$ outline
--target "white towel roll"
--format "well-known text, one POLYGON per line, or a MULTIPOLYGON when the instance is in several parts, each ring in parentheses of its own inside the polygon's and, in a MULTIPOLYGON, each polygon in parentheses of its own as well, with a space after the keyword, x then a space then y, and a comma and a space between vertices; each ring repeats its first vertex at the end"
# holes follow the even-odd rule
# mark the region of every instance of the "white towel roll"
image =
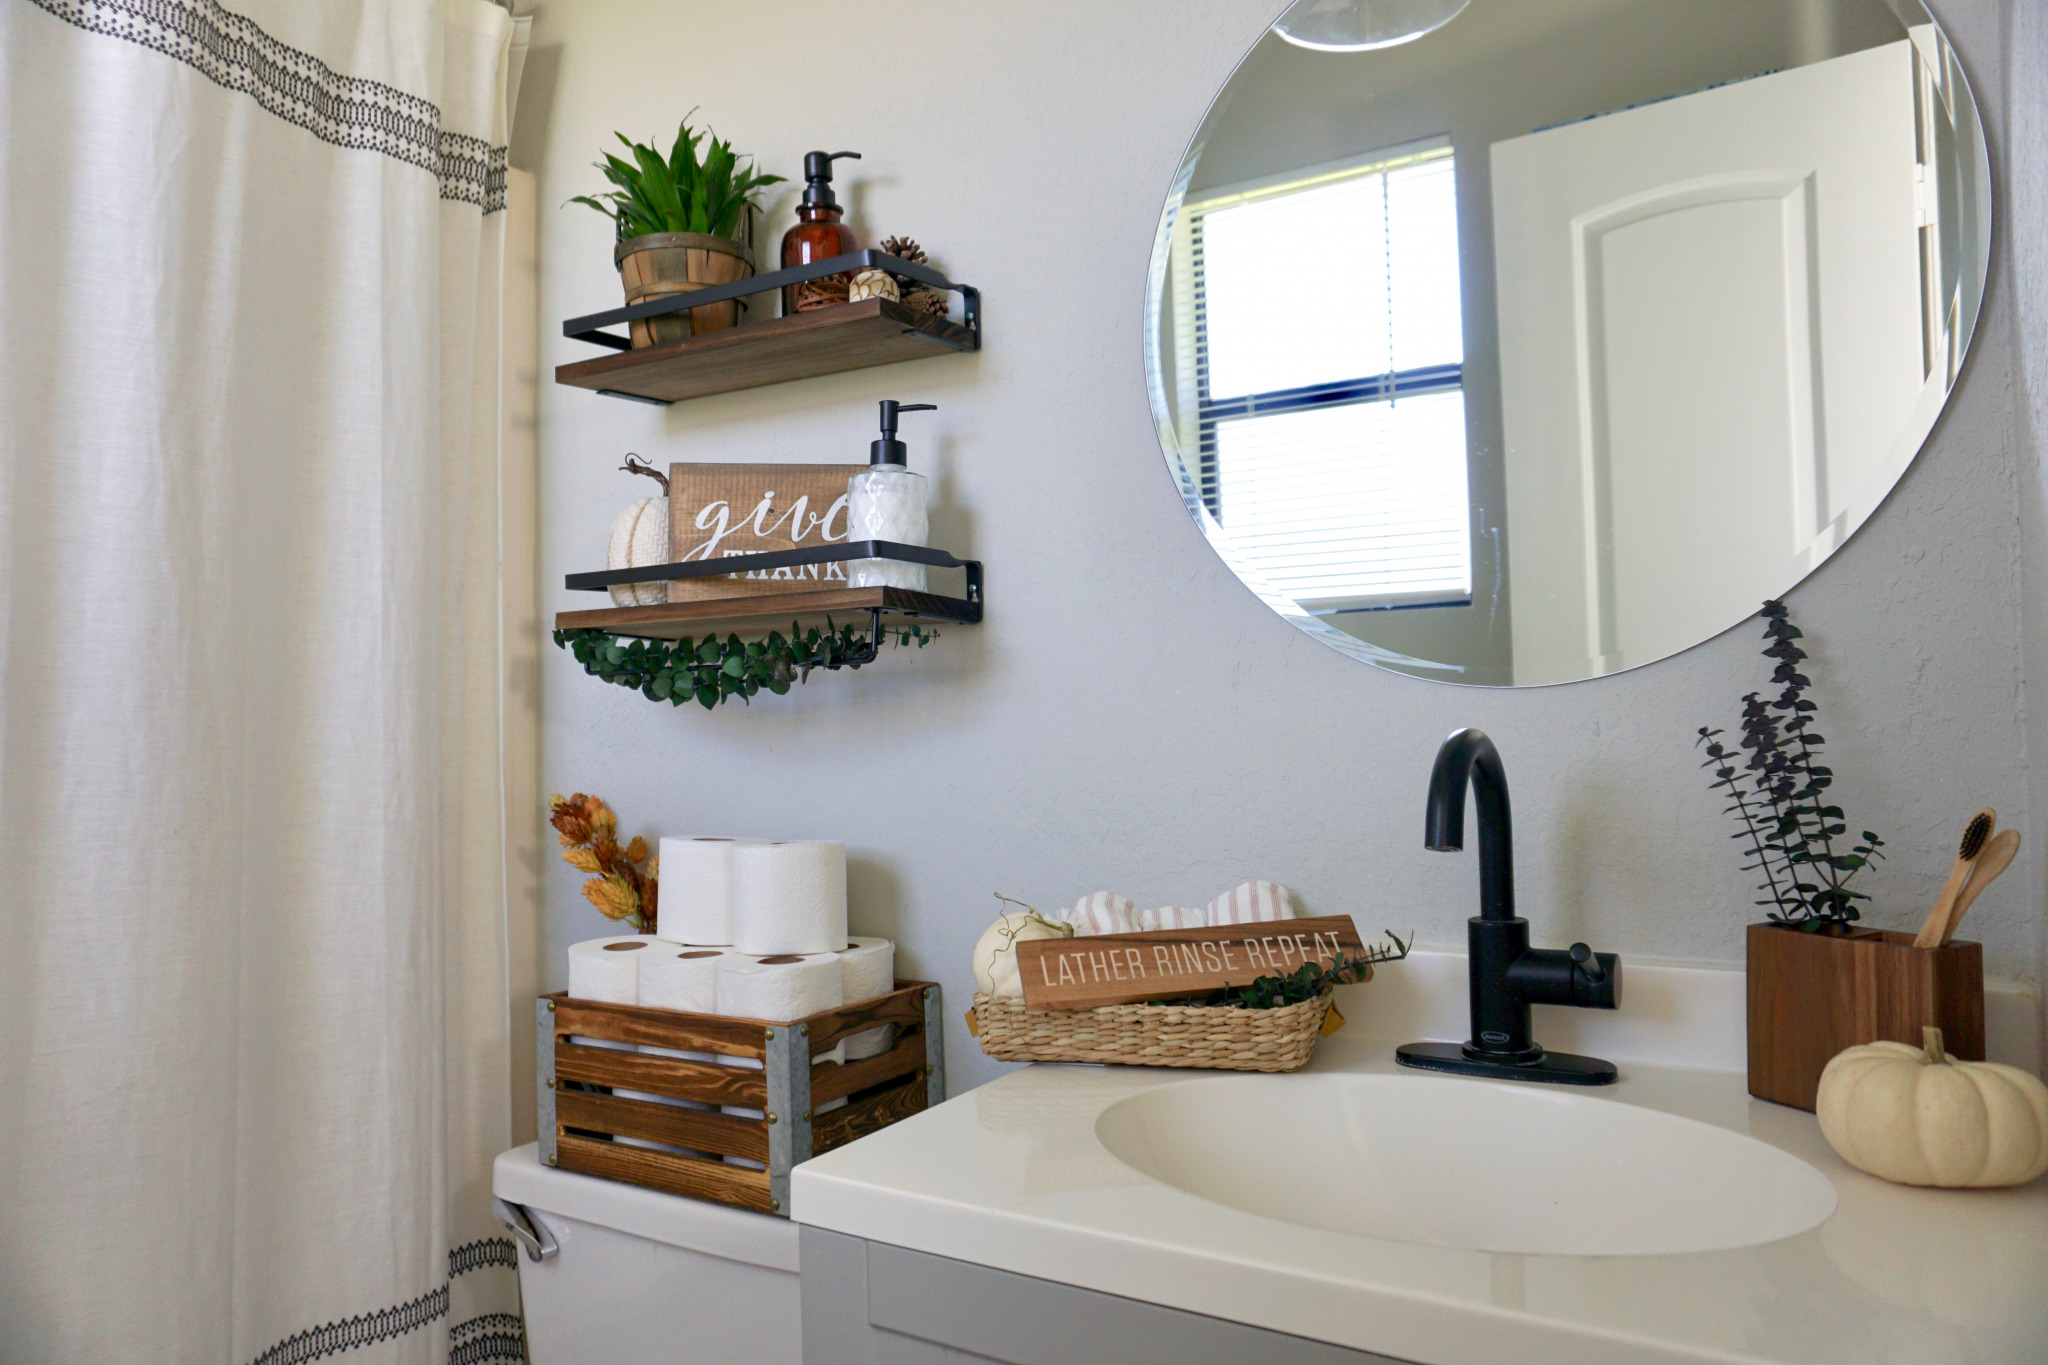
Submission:
POLYGON ((1283 886, 1265 880, 1250 880, 1221 895, 1207 907, 1207 927, 1274 921, 1298 917, 1292 893, 1283 886))
POLYGON ((644 936, 613 936, 574 943, 568 949, 568 994, 574 998, 628 1005, 637 1003, 639 957, 654 940, 644 936))
POLYGON ((1053 917, 1055 921, 1070 924, 1078 935, 1084 936, 1136 932, 1138 928, 1138 911, 1135 903, 1125 897, 1104 891, 1099 891, 1088 896, 1070 909, 1061 911, 1053 917))
POLYGON ((1194 908, 1167 906, 1142 911, 1138 918, 1139 928, 1144 931, 1209 927, 1208 910, 1204 908, 1194 908))
POLYGON ((660 938, 677 943, 720 946, 732 944, 733 864, 737 847, 757 841, 702 835, 696 837, 665 837, 660 840, 658 928, 660 938))
POLYGON ((839 952, 848 938, 844 844, 829 840, 738 844, 732 851, 732 946, 740 953, 765 956, 839 952))
MULTIPOLYGON (((854 937, 849 939, 846 950, 838 954, 842 977, 843 1003, 852 1004, 892 993, 895 987, 894 957, 896 948, 892 941, 882 938, 854 937)), ((882 1055, 893 1046, 894 1025, 883 1024, 850 1036, 843 1040, 845 1058, 850 1061, 882 1055)))

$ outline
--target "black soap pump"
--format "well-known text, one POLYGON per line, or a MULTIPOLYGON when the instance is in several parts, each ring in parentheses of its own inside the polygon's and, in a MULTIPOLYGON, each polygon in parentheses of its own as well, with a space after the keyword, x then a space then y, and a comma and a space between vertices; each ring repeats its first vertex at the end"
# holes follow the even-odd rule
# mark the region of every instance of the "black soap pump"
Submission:
MULTIPOLYGON (((848 538, 855 541, 882 540, 923 547, 929 540, 927 479, 907 469, 907 445, 897 437, 900 413, 936 410, 936 405, 880 400, 880 438, 870 444, 870 467, 850 477, 848 493, 848 538)), ((927 590, 927 567, 893 560, 868 559, 849 562, 849 587, 898 587, 922 592, 927 590)))
MULTIPOLYGON (((785 268, 821 261, 860 250, 857 237, 843 221, 843 211, 831 190, 832 162, 840 158, 860 159, 860 153, 812 151, 805 155, 806 186, 796 211, 799 222, 785 233, 781 246, 781 266, 785 268)), ((845 276, 841 275, 782 288, 782 316, 846 301, 845 276)))

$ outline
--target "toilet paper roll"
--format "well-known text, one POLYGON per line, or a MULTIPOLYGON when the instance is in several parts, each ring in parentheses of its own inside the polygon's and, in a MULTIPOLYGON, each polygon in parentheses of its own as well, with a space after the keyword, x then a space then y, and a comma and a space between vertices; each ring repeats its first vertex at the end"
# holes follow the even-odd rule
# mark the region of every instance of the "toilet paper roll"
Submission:
MULTIPOLYGON (((686 947, 664 941, 651 944, 639 958, 638 1005, 706 1014, 716 1014, 716 972, 718 961, 728 954, 725 949, 686 947)), ((714 1061, 713 1055, 643 1044, 639 1051, 652 1055, 699 1062, 714 1061)), ((709 1109, 716 1107, 696 1102, 649 1096, 684 1108, 709 1109)))
POLYGON ((568 993, 571 997, 609 1003, 631 1005, 637 1003, 639 958, 654 940, 644 936, 615 936, 574 943, 568 949, 568 993))
POLYGON ((665 837, 660 840, 658 936, 671 942, 717 946, 732 944, 733 858, 737 847, 758 841, 702 835, 698 837, 665 837))
POLYGON ((719 964, 732 955, 727 949, 683 946, 665 942, 652 945, 640 956, 636 1003, 642 1006, 707 1014, 717 1014, 717 985, 719 964))
MULTIPOLYGON (((838 954, 841 971, 843 1003, 851 1004, 889 994, 894 988, 894 943, 888 939, 865 937, 849 938, 846 950, 838 954)), ((852 1061, 882 1055, 894 1045, 894 1025, 883 1024, 843 1039, 846 1060, 852 1061)))
MULTIPOLYGON (((720 1015, 784 1022, 797 1021, 821 1010, 834 1008, 843 1002, 843 982, 837 953, 806 955, 728 955, 719 962, 718 1001, 720 1015)), ((844 1040, 829 1051, 814 1054, 813 1063, 844 1061, 844 1040)), ((725 1066, 760 1070, 762 1063, 752 1059, 725 1056, 718 1059, 725 1066)), ((743 1117, 761 1118, 761 1110, 727 1105, 723 1112, 743 1117)), ((728 1156, 727 1162, 760 1170, 760 1163, 728 1156)))
POLYGON ((738 952, 756 955, 776 955, 834 953, 842 949, 848 938, 844 844, 827 840, 740 844, 732 850, 732 947, 738 952))
MULTIPOLYGON (((638 1004, 639 968, 649 953, 659 951, 656 940, 640 936, 622 936, 585 941, 571 945, 569 952, 569 996, 618 1004, 638 1004)), ((595 1048, 629 1052, 637 1050, 633 1044, 572 1035, 572 1043, 595 1048)), ((615 1088, 612 1093, 618 1097, 670 1104, 681 1103, 659 1095, 615 1088)), ((663 1149, 662 1144, 622 1137, 614 1139, 620 1144, 663 1149)))
POLYGON ((810 954, 750 955, 728 954, 719 959, 717 974, 717 1012, 722 1015, 778 1022, 793 1022, 844 1003, 844 989, 839 960, 834 952, 810 954))

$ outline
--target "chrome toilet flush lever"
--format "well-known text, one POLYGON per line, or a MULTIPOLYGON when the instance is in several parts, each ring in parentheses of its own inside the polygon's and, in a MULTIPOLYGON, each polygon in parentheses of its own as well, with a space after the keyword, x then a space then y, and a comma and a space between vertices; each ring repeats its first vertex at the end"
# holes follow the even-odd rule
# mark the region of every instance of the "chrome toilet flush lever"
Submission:
POLYGON ((1531 1037, 1531 1005, 1544 1004, 1615 1010, 1621 998, 1621 959, 1577 943, 1565 951, 1530 948, 1527 921, 1515 915, 1510 802, 1504 768, 1494 744, 1482 731, 1468 728, 1454 732, 1439 749, 1430 783, 1425 844, 1431 851, 1461 852, 1467 787, 1478 805, 1481 914, 1468 922, 1471 1036, 1465 1044, 1425 1042, 1406 1044, 1396 1050, 1402 1065, 1467 1075, 1579 1085, 1605 1085, 1618 1079, 1615 1065, 1599 1058, 1544 1051, 1531 1037))

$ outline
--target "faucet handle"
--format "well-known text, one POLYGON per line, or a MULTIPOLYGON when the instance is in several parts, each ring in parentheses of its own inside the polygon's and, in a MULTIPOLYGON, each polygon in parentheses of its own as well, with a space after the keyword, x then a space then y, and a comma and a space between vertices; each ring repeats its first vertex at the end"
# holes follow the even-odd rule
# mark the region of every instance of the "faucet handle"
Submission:
POLYGON ((1567 953, 1577 969, 1584 974, 1589 981, 1595 984, 1604 982, 1608 975, 1606 968, 1600 963, 1598 955, 1584 941, 1572 944, 1567 953))

